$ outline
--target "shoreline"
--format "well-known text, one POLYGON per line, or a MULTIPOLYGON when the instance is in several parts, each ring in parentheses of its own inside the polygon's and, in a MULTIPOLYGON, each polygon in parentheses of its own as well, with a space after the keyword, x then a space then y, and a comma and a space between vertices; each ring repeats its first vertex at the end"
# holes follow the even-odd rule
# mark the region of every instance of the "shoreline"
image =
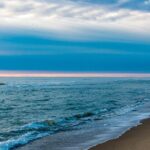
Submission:
MULTIPOLYGON (((97 144, 96 146, 92 146, 87 150, 149 150, 150 148, 150 117, 149 119, 145 119, 139 122, 141 123, 131 128, 127 131, 117 138, 110 140, 107 141, 101 144, 97 144)), ((60 150, 61 148, 61 144, 60 140, 63 139, 63 134, 60 133, 58 140, 59 141, 55 141, 51 136, 44 137, 38 140, 38 139, 20 147, 17 147, 13 149, 16 150, 50 150, 50 147, 52 150, 56 148, 55 147, 51 147, 53 142, 58 142, 58 145, 60 145, 60 148, 57 149, 60 150)), ((71 150, 70 149, 72 145, 69 145, 69 147, 67 147, 67 150, 71 150)))
POLYGON ((140 124, 130 129, 123 134, 119 137, 118 138, 107 141, 101 144, 99 144, 88 149, 91 150, 149 150, 150 148, 150 119, 144 119, 144 120, 140 122, 140 124))

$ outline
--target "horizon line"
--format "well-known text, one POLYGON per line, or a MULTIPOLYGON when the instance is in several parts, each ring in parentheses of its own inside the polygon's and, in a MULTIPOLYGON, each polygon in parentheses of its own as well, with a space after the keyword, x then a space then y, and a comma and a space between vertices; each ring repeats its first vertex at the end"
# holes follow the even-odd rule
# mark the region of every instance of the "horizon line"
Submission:
POLYGON ((109 77, 107 78, 112 77, 150 77, 150 73, 126 73, 124 72, 125 73, 120 72, 122 73, 109 72, 105 73, 107 72, 94 72, 96 73, 92 72, 46 72, 30 71, 0 71, 0 77, 47 77, 51 78, 56 77, 109 77))

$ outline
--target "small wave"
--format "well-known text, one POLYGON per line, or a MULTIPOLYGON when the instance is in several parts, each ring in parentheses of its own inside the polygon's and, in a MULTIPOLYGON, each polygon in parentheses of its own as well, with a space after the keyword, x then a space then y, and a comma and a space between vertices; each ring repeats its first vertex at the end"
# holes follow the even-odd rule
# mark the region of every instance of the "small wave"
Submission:
POLYGON ((11 131, 8 133, 6 134, 10 134, 12 133, 16 135, 17 135, 16 138, 11 139, 7 141, 3 142, 0 143, 0 150, 9 150, 12 148, 20 146, 26 144, 31 141, 44 136, 55 133, 61 131, 65 131, 74 130, 72 129, 82 123, 79 121, 76 121, 76 120, 84 118, 88 118, 96 114, 92 113, 93 112, 84 112, 86 113, 78 114, 74 115, 67 118, 62 119, 55 121, 57 120, 52 120, 50 119, 37 122, 33 122, 25 125, 21 127, 17 130, 11 131))
POLYGON ((0 142, 0 150, 9 150, 13 148, 21 146, 27 144, 29 142, 34 140, 48 135, 48 133, 45 133, 37 134, 34 132, 29 132, 31 133, 27 133, 21 136, 17 139, 11 139, 7 141, 3 142, 0 142))
POLYGON ((53 120, 43 120, 45 121, 37 122, 33 122, 23 126, 22 128, 21 126, 21 130, 30 130, 28 131, 32 130, 36 130, 38 131, 45 130, 49 130, 51 126, 57 125, 55 124, 57 123, 53 120))
POLYGON ((73 116, 78 119, 83 118, 90 117, 96 115, 92 112, 86 112, 82 114, 77 114, 73 116))

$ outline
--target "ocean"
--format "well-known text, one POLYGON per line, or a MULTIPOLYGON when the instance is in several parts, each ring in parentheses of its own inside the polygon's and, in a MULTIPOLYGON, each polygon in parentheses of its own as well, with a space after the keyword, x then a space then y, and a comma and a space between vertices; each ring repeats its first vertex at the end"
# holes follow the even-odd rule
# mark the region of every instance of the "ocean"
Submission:
MULTIPOLYGON (((77 149, 87 149, 92 146, 117 137, 132 127, 138 125, 141 120, 150 117, 150 78, 0 78, 0 83, 5 83, 0 85, 0 150, 9 150, 23 145, 40 138, 47 136, 51 136, 55 138, 62 135, 63 139, 67 138, 69 142, 67 143, 61 141, 61 149, 68 149, 72 150, 77 149), (68 139, 68 136, 73 138, 68 139)), ((57 143, 53 142, 53 147, 58 147, 57 143)))

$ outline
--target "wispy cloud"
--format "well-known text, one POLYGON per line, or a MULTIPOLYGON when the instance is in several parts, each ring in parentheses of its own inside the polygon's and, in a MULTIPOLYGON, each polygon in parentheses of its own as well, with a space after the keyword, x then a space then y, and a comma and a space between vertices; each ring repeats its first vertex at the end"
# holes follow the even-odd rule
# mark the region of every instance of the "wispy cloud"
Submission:
MULTIPOLYGON (((36 29, 52 31, 58 34, 62 35, 62 32, 82 35, 84 30, 87 32, 89 28, 92 32, 93 29, 97 31, 98 29, 101 36, 103 39, 106 35, 104 31, 112 33, 113 32, 126 32, 137 35, 138 34, 145 37, 150 36, 150 27, 149 29, 150 21, 150 11, 144 11, 141 9, 131 9, 132 3, 134 3, 129 0, 117 0, 114 4, 113 2, 109 3, 105 1, 101 1, 101 3, 97 1, 93 2, 94 1, 83 2, 85 1, 56 0, 58 1, 50 0, 28 0, 24 1, 16 0, 11 1, 7 0, 2 0, 0 4, 0 21, 1 19, 0 25, 4 27, 4 26, 19 27, 32 29, 36 29)), ((143 9, 149 5, 149 0, 144 0, 146 1, 142 2, 143 9)), ((137 0, 137 4, 142 4, 137 0)))

